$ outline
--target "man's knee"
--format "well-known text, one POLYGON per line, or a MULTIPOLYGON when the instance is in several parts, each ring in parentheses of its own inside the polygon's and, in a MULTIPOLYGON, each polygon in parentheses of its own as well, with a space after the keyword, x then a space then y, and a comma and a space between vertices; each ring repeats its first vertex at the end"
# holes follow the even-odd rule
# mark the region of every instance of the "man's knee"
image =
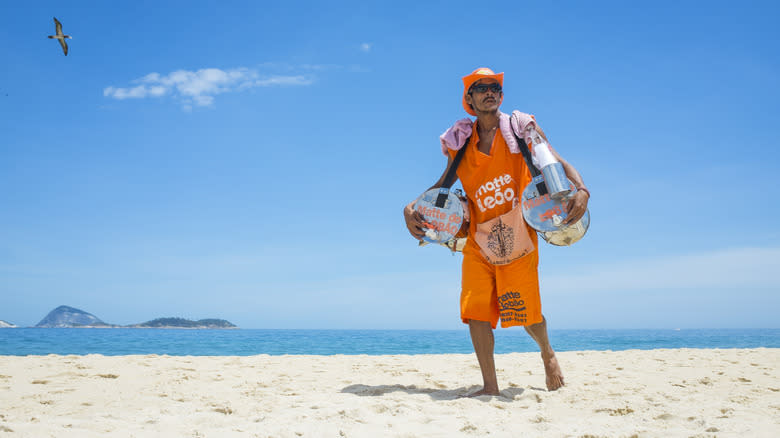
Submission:
POLYGON ((468 319, 468 323, 470 327, 478 328, 482 329, 487 328, 491 330, 492 330, 492 323, 488 321, 484 321, 472 319, 468 319))

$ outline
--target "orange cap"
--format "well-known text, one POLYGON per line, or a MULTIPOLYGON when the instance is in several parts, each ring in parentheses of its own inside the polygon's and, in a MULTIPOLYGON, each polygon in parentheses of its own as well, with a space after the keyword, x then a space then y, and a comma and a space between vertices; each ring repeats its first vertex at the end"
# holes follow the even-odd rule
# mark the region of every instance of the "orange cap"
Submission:
MULTIPOLYGON (((474 116, 477 115, 471 107, 466 101, 465 97, 469 89, 473 83, 481 79, 491 78, 497 80, 499 84, 503 87, 503 79, 504 73, 494 73, 491 69, 482 67, 484 68, 478 68, 468 75, 463 77, 464 89, 462 100, 463 106, 466 112, 474 116)), ((499 103, 500 104, 503 99, 503 94, 499 103)))

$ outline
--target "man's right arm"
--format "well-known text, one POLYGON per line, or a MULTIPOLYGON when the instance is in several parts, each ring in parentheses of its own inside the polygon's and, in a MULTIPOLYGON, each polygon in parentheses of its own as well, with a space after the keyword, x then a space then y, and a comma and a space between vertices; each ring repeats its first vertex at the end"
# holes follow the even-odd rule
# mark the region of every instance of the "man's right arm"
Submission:
MULTIPOLYGON (((404 216, 407 227, 410 233, 415 239, 420 240, 425 234, 424 218, 422 214, 414 210, 413 205, 414 207, 415 200, 414 200, 404 207, 404 216)), ((428 190, 441 187, 442 186, 446 175, 453 162, 452 156, 448 155, 448 162, 446 167, 439 180, 432 186, 428 190)), ((458 179, 456 174, 453 184, 458 179)))

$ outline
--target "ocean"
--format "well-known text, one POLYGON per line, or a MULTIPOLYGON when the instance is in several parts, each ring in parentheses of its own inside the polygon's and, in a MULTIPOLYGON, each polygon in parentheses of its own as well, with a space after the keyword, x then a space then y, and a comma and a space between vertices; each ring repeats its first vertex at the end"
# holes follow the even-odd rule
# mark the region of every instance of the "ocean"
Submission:
MULTIPOLYGON (((259 329, 219 330, 156 329, 95 329, 9 328, 0 330, 0 355, 100 354, 107 355, 151 354, 180 356, 277 355, 332 355, 337 354, 358 355, 473 353, 467 329, 459 330, 281 330, 259 329)), ((550 340, 556 351, 694 348, 780 348, 780 329, 684 329, 680 330, 550 330, 550 340)), ((495 331, 495 352, 500 353, 539 351, 537 346, 522 329, 500 329, 495 331)))

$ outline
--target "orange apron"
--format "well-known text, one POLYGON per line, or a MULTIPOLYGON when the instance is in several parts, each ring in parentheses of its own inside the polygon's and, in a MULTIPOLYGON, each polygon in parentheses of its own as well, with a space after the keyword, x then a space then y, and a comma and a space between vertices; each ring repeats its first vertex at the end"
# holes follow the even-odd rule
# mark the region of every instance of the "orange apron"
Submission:
MULTIPOLYGON (((483 256, 479 247, 470 237, 463 251, 461 306, 461 319, 466 323, 470 320, 489 321, 494 329, 500 317, 502 327, 531 325, 542 321, 538 276, 538 249, 506 265, 491 265, 483 256)), ((464 147, 468 148, 456 172, 468 199, 470 219, 469 235, 474 237, 477 224, 487 221, 510 211, 514 202, 519 202, 524 188, 531 180, 531 175, 521 154, 511 154, 499 129, 496 133, 489 155, 478 151, 478 134, 475 122, 471 139, 464 147)), ((528 227, 529 235, 538 248, 536 231, 528 227)), ((449 150, 449 154, 453 157, 458 152, 449 150)))

